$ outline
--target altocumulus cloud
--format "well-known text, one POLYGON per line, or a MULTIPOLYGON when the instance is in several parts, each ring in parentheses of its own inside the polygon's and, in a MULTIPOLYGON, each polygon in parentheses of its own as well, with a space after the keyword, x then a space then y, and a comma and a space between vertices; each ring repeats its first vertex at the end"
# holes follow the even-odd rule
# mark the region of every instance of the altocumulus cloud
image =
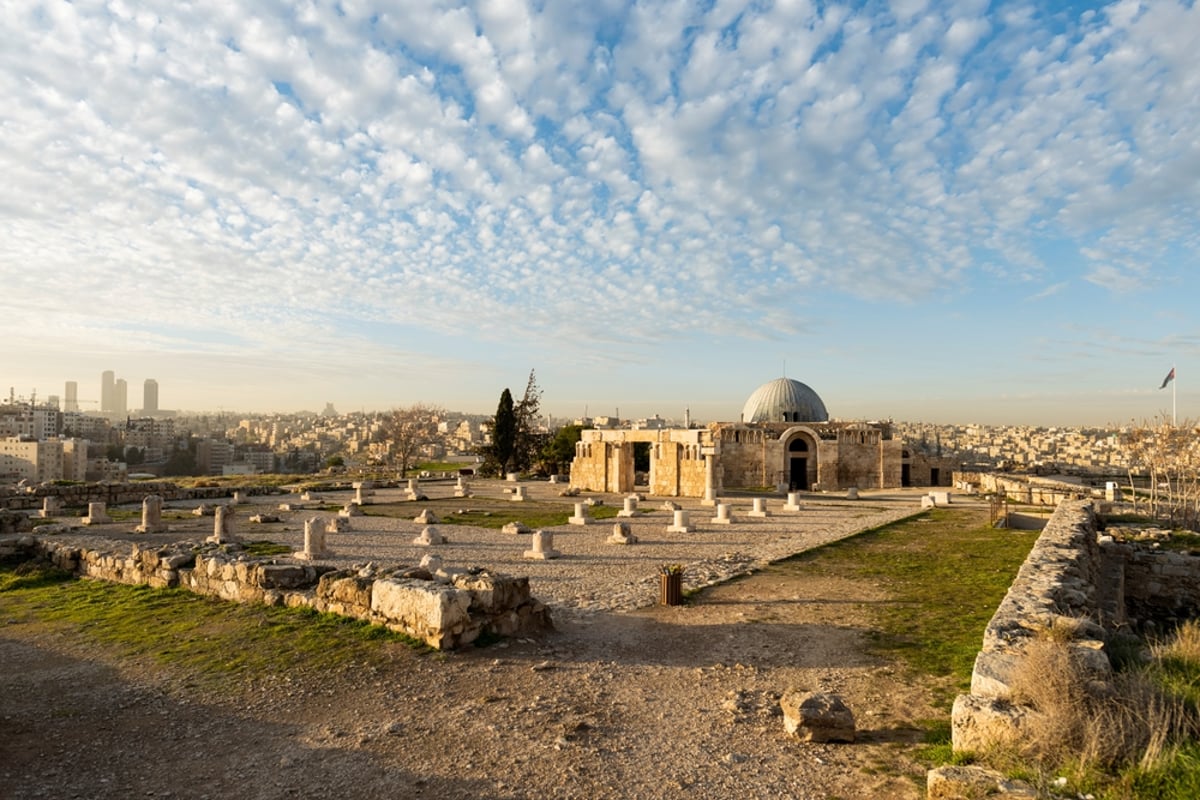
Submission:
MULTIPOLYGON (((1166 0, 1053 16, 1028 5, 989 11, 988 4, 632 3, 418 2, 14 2, 0 11, 0 172, 0 265, 14 306, 45 291, 37 275, 66 274, 57 291, 63 309, 134 298, 159 347, 189 349, 195 331, 217 328, 245 348, 280 349, 295 337, 360 337, 364 345, 412 320, 433 331, 459 330, 465 314, 479 331, 563 332, 590 341, 626 341, 630 329, 648 339, 701 329, 741 336, 755 319, 798 330, 793 310, 815 291, 911 301, 950 281, 982 282, 1013 274, 1057 292, 1071 278, 1120 289, 1153 279, 1144 242, 1194 252, 1200 161, 1197 5, 1166 0), (1063 244, 1078 257, 1068 265, 1047 263, 1042 244, 1063 244)), ((63 310, 61 335, 91 326, 63 310)), ((19 331, 31 322, 19 311, 6 324, 19 331)))

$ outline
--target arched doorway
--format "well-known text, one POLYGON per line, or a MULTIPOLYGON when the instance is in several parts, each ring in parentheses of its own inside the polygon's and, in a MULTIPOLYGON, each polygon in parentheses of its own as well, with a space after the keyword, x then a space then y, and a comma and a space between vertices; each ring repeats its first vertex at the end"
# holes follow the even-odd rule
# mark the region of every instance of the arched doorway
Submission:
POLYGON ((808 464, 809 450, 807 441, 801 437, 797 437, 788 444, 789 473, 789 489, 795 491, 807 491, 810 487, 808 471, 808 464))

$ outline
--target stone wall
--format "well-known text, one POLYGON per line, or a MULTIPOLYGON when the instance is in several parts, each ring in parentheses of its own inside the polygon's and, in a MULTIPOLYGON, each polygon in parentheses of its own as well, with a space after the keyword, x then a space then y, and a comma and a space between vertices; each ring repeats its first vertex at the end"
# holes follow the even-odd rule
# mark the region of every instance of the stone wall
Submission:
POLYGON ((1105 583, 1120 587, 1103 609, 1110 618, 1139 627, 1146 622, 1163 623, 1200 617, 1200 554, 1158 549, 1152 537, 1165 536, 1166 532, 1155 529, 1133 533, 1134 540, 1127 539, 1129 532, 1110 528, 1107 533, 1115 533, 1119 539, 1111 535, 1100 536, 1100 545, 1106 561, 1115 566, 1105 578, 1105 583))
POLYGON ((969 471, 953 473, 954 485, 962 488, 971 487, 984 494, 1002 494, 1012 501, 1053 507, 1065 500, 1075 500, 1103 495, 1103 493, 1088 486, 1046 478, 998 473, 969 471))
POLYGON ((1094 511, 1090 501, 1063 501, 1051 517, 985 631, 982 649, 975 661, 970 694, 957 697, 952 710, 952 741, 955 751, 982 751, 1019 743, 1033 711, 1010 702, 1012 682, 1021 669, 1029 645, 1035 641, 1050 641, 1070 650, 1089 675, 1105 681, 1112 669, 1103 647, 1106 634, 1100 623, 1104 599, 1097 589, 1106 570, 1097 538, 1094 511))
MULTIPOLYGON (((58 497, 64 507, 85 507, 92 502, 104 502, 110 507, 122 504, 140 504, 147 495, 155 494, 167 501, 216 499, 231 496, 233 489, 226 487, 203 487, 185 488, 168 481, 149 481, 145 482, 100 482, 62 485, 49 483, 23 487, 0 487, 0 509, 29 510, 40 508, 45 497, 58 497)), ((265 494, 280 491, 269 487, 251 487, 238 489, 245 495, 265 494)))
POLYGON ((982 649, 975 660, 970 694, 957 697, 952 712, 952 740, 955 751, 981 751, 1018 743, 1037 712, 1012 702, 1011 687, 1032 642, 1065 648, 1088 681, 1108 682, 1113 670, 1103 647, 1110 634, 1146 623, 1195 618, 1200 610, 1200 555, 1159 549, 1155 541, 1168 535, 1163 531, 1127 531, 1115 528, 1099 533, 1092 500, 1065 500, 1058 505, 985 631, 982 649))
POLYGON ((634 442, 642 442, 650 444, 650 493, 667 496, 704 496, 706 467, 701 451, 705 443, 712 441, 706 430, 584 430, 570 469, 570 486, 585 491, 628 493, 635 489, 634 456, 634 442))
POLYGON ((251 557, 234 545, 196 545, 186 542, 150 549, 89 537, 75 539, 45 538, 28 534, 0 539, 0 557, 44 560, 59 568, 87 578, 159 588, 177 587, 230 601, 292 607, 306 607, 376 623, 409 635, 437 649, 453 649, 472 642, 481 635, 507 636, 539 633, 552 626, 548 608, 530 595, 528 578, 493 574, 486 571, 439 571, 436 575, 419 568, 344 570, 282 558, 251 557))

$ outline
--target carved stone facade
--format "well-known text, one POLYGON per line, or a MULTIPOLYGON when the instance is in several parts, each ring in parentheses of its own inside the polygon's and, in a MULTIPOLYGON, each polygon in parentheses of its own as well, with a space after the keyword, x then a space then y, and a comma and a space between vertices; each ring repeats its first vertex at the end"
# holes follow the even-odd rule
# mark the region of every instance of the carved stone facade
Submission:
POLYGON ((649 450, 649 468, 643 483, 653 495, 710 498, 727 489, 757 489, 815 491, 949 485, 955 463, 948 459, 936 459, 911 450, 893 436, 888 423, 840 422, 774 422, 744 423, 714 423, 703 429, 621 430, 584 430, 571 469, 571 486, 582 490, 627 493, 635 489, 634 451, 640 443, 649 450))
POLYGON ((781 378, 764 383, 749 396, 739 422, 714 423, 703 429, 603 429, 583 431, 571 469, 571 487, 581 490, 628 493, 642 484, 654 495, 700 497, 713 506, 719 492, 729 489, 764 489, 776 491, 827 491, 922 486, 950 486, 956 464, 953 460, 929 456, 893 437, 890 423, 864 422, 830 422, 823 401, 810 387, 794 379, 781 378), (634 467, 640 461, 649 467, 640 481, 634 467))

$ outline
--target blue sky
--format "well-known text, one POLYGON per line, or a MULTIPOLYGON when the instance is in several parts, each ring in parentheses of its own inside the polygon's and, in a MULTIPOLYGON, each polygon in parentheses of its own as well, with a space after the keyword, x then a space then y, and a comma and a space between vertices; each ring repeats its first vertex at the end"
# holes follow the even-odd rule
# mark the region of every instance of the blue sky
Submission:
POLYGON ((835 417, 1024 424, 1114 424, 1170 411, 1171 392, 1157 387, 1175 364, 1180 417, 1199 416, 1200 391, 1200 9, 1174 0, 1100 6, 907 0, 849 5, 796 2, 339 2, 9 2, 0 11, 0 186, 1 378, 19 394, 61 394, 64 380, 79 381, 81 399, 98 399, 102 369, 128 379, 134 405, 145 377, 157 378, 163 407, 236 410, 381 409, 423 401, 488 414, 505 386, 519 393, 533 368, 555 415, 603 414, 734 419, 755 387, 784 373, 812 385, 835 417))

